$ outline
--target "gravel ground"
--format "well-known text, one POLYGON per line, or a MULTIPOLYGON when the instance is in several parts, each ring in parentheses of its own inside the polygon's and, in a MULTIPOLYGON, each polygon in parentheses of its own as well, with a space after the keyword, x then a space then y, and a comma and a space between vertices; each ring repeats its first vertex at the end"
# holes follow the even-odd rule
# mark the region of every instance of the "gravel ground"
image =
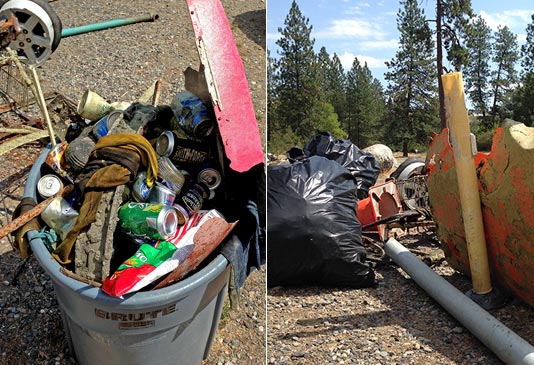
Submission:
MULTIPOLYGON (((279 287, 269 288, 267 293, 268 321, 268 364, 368 364, 399 365, 410 364, 423 365, 430 364, 443 365, 478 364, 495 365, 503 363, 410 279, 406 273, 393 263, 385 263, 376 268, 378 283, 377 287, 364 289, 291 288, 279 287)), ((436 272, 464 293, 470 289, 470 280, 456 273, 447 264, 432 231, 419 231, 412 229, 409 234, 398 238, 399 242, 411 249, 436 272)), ((529 342, 533 335, 534 312, 527 304, 513 301, 504 307, 490 313, 529 342)))
MULTIPOLYGON (((49 3, 62 20, 64 29, 85 24, 149 13, 156 13, 160 16, 156 22, 136 24, 62 39, 56 53, 38 70, 44 91, 55 91, 77 102, 85 89, 90 88, 109 101, 135 101, 156 79, 162 79, 163 86, 160 104, 169 104, 174 94, 184 89, 183 70, 189 66, 198 69, 199 61, 188 11, 184 0, 165 0, 154 2, 135 0, 106 1, 100 0, 85 2, 70 0, 58 0, 49 3)), ((0 341, 0 364, 76 364, 67 346, 58 306, 50 280, 34 258, 21 261, 6 238, 0 241, 0 341)), ((265 269, 252 273, 243 288, 240 309, 232 311, 226 308, 208 359, 202 364, 263 364, 265 357, 265 269)), ((265 132, 265 0, 222 0, 244 64, 263 141, 265 132)), ((17 172, 27 171, 42 148, 42 143, 37 142, 15 149, 12 153, 0 157, 0 219, 3 226, 22 195, 25 178, 16 176, 17 172)), ((15 119, 0 118, 0 126, 20 127, 15 119)), ((58 130, 65 128, 60 122, 54 126, 58 130)), ((0 135, 4 143, 10 137, 0 135)))

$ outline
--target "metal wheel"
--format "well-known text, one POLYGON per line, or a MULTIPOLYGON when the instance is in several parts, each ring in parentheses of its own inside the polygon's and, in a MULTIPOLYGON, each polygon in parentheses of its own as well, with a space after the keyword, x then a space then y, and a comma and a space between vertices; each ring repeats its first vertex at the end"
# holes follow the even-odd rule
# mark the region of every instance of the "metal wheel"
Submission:
POLYGON ((398 180, 402 180, 407 179, 422 171, 425 165, 425 159, 416 157, 411 157, 406 160, 398 166, 399 167, 389 176, 398 180))
POLYGON ((21 31, 18 37, 10 43, 10 47, 28 64, 38 66, 48 59, 52 53, 57 47, 61 38, 61 21, 57 15, 47 3, 41 0, 11 0, 6 2, 1 6, 0 13, 8 18, 13 14, 18 20, 21 31))

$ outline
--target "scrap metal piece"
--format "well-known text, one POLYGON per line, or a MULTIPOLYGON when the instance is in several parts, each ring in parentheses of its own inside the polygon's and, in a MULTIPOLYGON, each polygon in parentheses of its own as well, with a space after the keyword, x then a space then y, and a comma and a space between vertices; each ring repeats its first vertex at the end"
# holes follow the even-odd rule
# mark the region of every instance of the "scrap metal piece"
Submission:
POLYGON ((4 49, 18 36, 21 31, 19 24, 18 19, 13 15, 9 17, 0 14, 0 49, 4 49))
MULTIPOLYGON (((508 119, 501 127, 497 128, 493 137, 491 151, 487 153, 479 152, 475 158, 474 164, 476 168, 491 274, 495 282, 504 286, 529 305, 534 306, 534 240, 534 182, 531 178, 534 166, 532 162, 534 155, 534 129, 508 119)), ((467 251, 465 233, 463 229, 463 216, 460 205, 455 163, 448 130, 444 129, 439 135, 435 135, 427 155, 427 163, 429 167, 428 184, 432 213, 437 225, 437 233, 448 263, 454 270, 469 275, 469 256, 467 251)))
POLYGON ((205 71, 205 76, 209 87, 215 114, 226 154, 230 162, 230 168, 238 172, 244 172, 265 161, 258 127, 243 64, 238 52, 224 9, 219 1, 203 0, 186 0, 195 34, 196 43, 205 71))

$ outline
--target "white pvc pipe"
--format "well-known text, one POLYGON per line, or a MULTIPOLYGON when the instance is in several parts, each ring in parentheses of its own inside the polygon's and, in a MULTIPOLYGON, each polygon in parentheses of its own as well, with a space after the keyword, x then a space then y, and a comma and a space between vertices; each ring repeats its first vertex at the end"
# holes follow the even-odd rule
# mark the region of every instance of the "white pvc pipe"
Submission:
POLYGON ((448 312, 454 317, 506 364, 515 365, 534 365, 534 348, 527 342, 474 302, 419 260, 412 253, 393 238, 389 238, 385 246, 385 252, 390 257, 422 288, 448 312))

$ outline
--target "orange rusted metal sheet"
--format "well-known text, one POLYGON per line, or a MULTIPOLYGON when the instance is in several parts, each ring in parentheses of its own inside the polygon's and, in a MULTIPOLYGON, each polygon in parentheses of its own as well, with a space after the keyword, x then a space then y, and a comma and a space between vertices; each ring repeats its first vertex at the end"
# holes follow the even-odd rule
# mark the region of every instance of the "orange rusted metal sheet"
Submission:
MULTIPOLYGON (((512 121, 507 121, 494 135, 491 152, 487 153, 478 153, 474 158, 477 173, 492 281, 502 285, 530 305, 534 305, 534 227, 534 178, 534 163, 534 129, 512 121)), ((455 269, 469 276, 469 261, 465 239, 453 152, 448 140, 448 130, 444 129, 440 134, 435 136, 428 152, 426 164, 429 169, 428 184, 430 203, 438 234, 448 262, 455 269)))

